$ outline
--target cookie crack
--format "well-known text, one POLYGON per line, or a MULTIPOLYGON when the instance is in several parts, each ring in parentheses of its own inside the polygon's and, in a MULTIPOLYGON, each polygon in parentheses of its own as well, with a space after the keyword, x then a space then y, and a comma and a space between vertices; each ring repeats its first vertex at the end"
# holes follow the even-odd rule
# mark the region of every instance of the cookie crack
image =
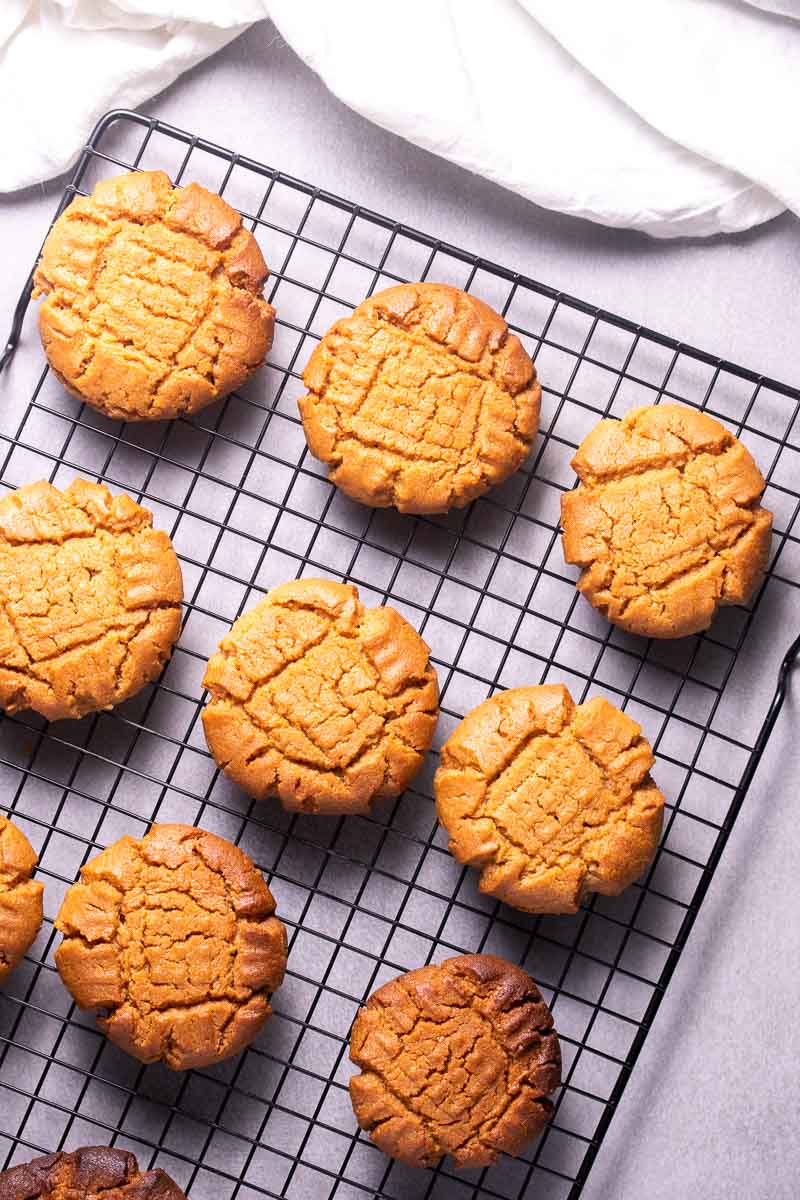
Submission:
MULTIPOLYGON (((752 531, 753 523, 748 521, 731 542, 717 548, 708 543, 700 549, 706 550, 701 560, 669 575, 667 579, 657 584, 648 584, 645 592, 637 592, 622 599, 610 584, 597 590, 596 595, 598 606, 606 611, 614 601, 619 605, 619 617, 624 618, 632 604, 646 597, 651 606, 659 609, 662 613, 666 611, 666 599, 676 583, 686 582, 699 575, 712 563, 717 559, 723 559, 721 578, 712 581, 715 585, 715 599, 720 603, 725 603, 727 576, 731 569, 730 563, 724 561, 752 531), (602 598, 606 593, 610 597, 606 602, 602 598)), ((591 569, 587 567, 582 574, 586 574, 591 569)))
MULTIPOLYGON (((178 359, 194 342, 208 320, 219 297, 219 289, 216 281, 220 270, 219 266, 212 274, 212 287, 202 311, 196 316, 194 324, 189 326, 189 331, 186 338, 172 353, 166 364, 162 377, 155 383, 149 408, 152 411, 164 386, 170 379, 179 366, 178 359)), ((216 330, 210 330, 215 341, 215 350, 209 365, 203 373, 202 377, 216 388, 216 369, 224 349, 224 343, 216 334, 216 330)), ((192 369, 194 374, 200 374, 192 369)))
MULTIPOLYGON (((36 669, 43 664, 47 664, 52 667, 61 659, 79 649, 87 649, 103 641, 111 632, 117 632, 121 635, 120 640, 127 642, 134 638, 144 627, 152 610, 145 610, 145 616, 139 625, 130 627, 126 623, 110 618, 106 621, 103 631, 98 634, 79 639, 73 642, 67 647, 33 659, 29 654, 30 672, 36 676, 36 669)), ((155 607, 172 608, 177 607, 172 605, 154 606, 155 607)), ((144 610, 133 610, 128 614, 133 617, 136 612, 144 610)))
MULTIPOLYGON (((523 877, 530 877, 556 867, 564 854, 579 857, 587 875, 598 861, 591 857, 591 844, 585 841, 588 831, 603 831, 620 820, 627 821, 626 805, 647 782, 649 775, 629 788, 623 779, 613 776, 587 745, 574 734, 572 717, 555 735, 536 729, 520 742, 510 758, 487 781, 487 786, 474 819, 488 819, 497 833, 509 847, 521 853, 525 860, 523 877), (601 786, 611 802, 601 825, 589 824, 585 818, 594 797, 588 797, 585 804, 565 821, 557 807, 545 810, 547 818, 554 821, 558 828, 548 837, 540 837, 537 845, 529 845, 518 839, 493 803, 492 789, 515 765, 523 753, 538 739, 551 738, 553 743, 543 758, 537 757, 528 776, 501 799, 504 806, 513 805, 514 799, 529 784, 531 777, 540 780, 543 788, 559 785, 559 773, 547 769, 548 762, 557 764, 564 744, 571 741, 600 772, 601 786), (551 846, 556 852, 547 852, 551 846)), ((497 857, 507 862, 509 855, 500 853, 484 871, 497 865, 497 857)), ((640 748, 644 740, 640 735, 626 750, 640 748)))
MULTIPOLYGON (((136 292, 136 303, 151 316, 156 318, 175 322, 182 325, 191 327, 193 318, 188 318, 175 312, 168 311, 164 308, 160 309, 147 300, 141 292, 136 292)), ((142 275, 134 276, 127 272, 120 271, 115 275, 115 280, 128 280, 132 283, 147 282, 152 282, 142 275)), ((112 312, 117 310, 110 305, 112 312)), ((181 296, 186 294, 180 291, 181 296)), ((109 303, 104 300, 100 303, 109 303)))
MULTIPOLYGON (((507 329, 496 349, 487 345, 486 350, 489 354, 492 364, 492 371, 486 372, 478 364, 461 356, 457 349, 435 339, 428 334, 420 334, 404 327, 399 321, 394 319, 387 313, 376 308, 371 311, 370 316, 390 327, 396 333, 410 342, 446 359, 451 358, 457 360, 460 369, 483 380, 495 379, 496 362, 498 353, 506 343, 508 336, 507 329)), ((514 399, 520 392, 512 393, 508 388, 502 388, 514 399)), ((352 338, 352 333, 348 328, 347 336, 352 338)), ((420 311, 418 303, 414 311, 420 311)), ((452 324, 447 335, 452 331, 452 324)))
POLYGON ((33 678, 39 685, 44 687, 55 700, 56 694, 54 688, 45 678, 39 678, 32 670, 14 667, 4 663, 0 663, 0 671, 20 678, 23 683, 19 693, 6 700, 4 704, 7 711, 18 708, 28 706, 28 693, 25 685, 31 683, 33 678), (20 703, 16 702, 19 695, 20 703))
MULTIPOLYGON (((287 657, 274 671, 263 676, 252 682, 251 690, 243 700, 233 696, 222 684, 215 682, 209 685, 208 689, 214 703, 222 703, 224 699, 228 700, 232 707, 245 706, 251 702, 256 692, 259 688, 275 682, 290 667, 301 660, 313 649, 321 646, 334 631, 329 628, 322 631, 320 635, 308 645, 304 645, 293 657, 287 657)), ((224 658, 229 661, 238 659, 237 651, 220 646, 218 653, 224 658)), ((317 609, 312 611, 321 611, 317 609)))
MULTIPOLYGON (((507 375, 498 371, 499 357, 510 334, 506 327, 493 345, 488 337, 481 354, 489 363, 471 361, 445 342, 465 313, 465 303, 460 302, 442 342, 419 329, 425 313, 418 299, 413 311, 417 325, 408 329, 409 312, 400 317, 379 309, 368 310, 360 320, 351 317, 334 327, 333 333, 358 347, 369 377, 359 380, 357 391, 361 393, 354 408, 341 408, 332 397, 331 371, 328 365, 318 386, 309 388, 308 400, 324 406, 324 417, 317 418, 331 440, 320 456, 330 465, 332 479, 347 460, 348 445, 356 445, 383 455, 381 490, 395 507, 401 507, 400 487, 406 468, 425 464, 441 492, 447 489, 445 508, 466 500, 475 489, 480 493, 518 467, 530 448, 530 439, 522 436, 520 428, 522 399, 535 387, 535 372, 516 386, 509 386, 507 375), (469 415, 469 430, 460 429, 461 447, 437 442, 430 432, 440 423, 451 424, 443 414, 442 397, 432 396, 434 411, 419 431, 403 420, 404 405, 397 406, 397 428, 383 423, 378 416, 364 416, 364 409, 379 387, 404 396, 406 388, 381 375, 383 366, 392 361, 402 362, 421 350, 427 357, 425 382, 448 380, 454 390, 459 372, 476 383, 480 396, 471 398, 476 415, 469 415), (502 467, 484 445, 483 428, 487 398, 493 389, 510 401, 513 414, 510 425, 503 421, 503 433, 510 438, 516 451, 502 467), (372 327, 365 332, 364 322, 372 322, 372 327)), ((465 399, 454 401, 461 419, 468 407, 465 399)), ((329 350, 334 362, 338 351, 329 350)), ((453 395, 445 400, 453 407, 453 395)), ((451 426, 454 439, 457 425, 451 426)))
MULTIPOLYGON (((299 751, 291 752, 283 747, 280 752, 281 757, 300 766, 310 768, 323 775, 331 775, 343 782, 347 782, 366 755, 381 745, 386 739, 386 732, 383 728, 366 741, 357 755, 345 766, 333 764, 322 767, 310 757, 303 756, 299 751)), ((325 753, 324 749, 315 744, 303 727, 290 721, 279 711, 275 709, 276 715, 282 724, 283 728, 295 730, 312 741, 314 748, 322 757, 325 753)), ((246 717, 254 727, 268 738, 272 737, 272 727, 264 725, 253 713, 247 712, 246 717)), ((275 747, 270 745, 255 752, 245 760, 249 765, 275 752, 275 747)))
MULTIPOLYGON (((243 703, 245 714, 253 726, 270 739, 274 727, 264 723, 247 706, 259 686, 269 687, 271 708, 282 728, 297 731, 312 744, 317 755, 326 760, 326 766, 321 767, 319 762, 297 751, 281 750, 282 757, 297 764, 334 776, 342 781, 347 781, 358 768, 364 758, 378 748, 384 747, 384 773, 388 770, 387 740, 392 736, 407 747, 420 753, 394 726, 414 702, 413 696, 403 703, 402 696, 394 697, 388 695, 382 678, 374 668, 366 653, 362 649, 359 666, 368 667, 373 682, 355 695, 374 693, 382 699, 387 709, 383 712, 369 710, 381 723, 374 733, 365 738, 357 754, 344 765, 331 762, 328 749, 317 741, 314 734, 319 724, 318 713, 307 723, 291 719, 292 701, 280 706, 275 695, 275 688, 285 668, 275 674, 264 684, 256 685, 249 699, 243 703), (392 706, 393 698, 401 707, 392 706)), ((336 686, 353 668, 353 664, 346 664, 337 679, 326 681, 335 686, 341 705, 355 718, 357 710, 336 686)), ((246 760, 249 765, 270 753, 273 747, 253 752, 246 760)), ((335 626, 328 630, 316 646, 342 634, 335 626)), ((428 682, 424 677, 410 679, 404 693, 416 686, 423 687, 428 682)), ((313 647, 308 647, 306 651, 286 666, 293 666, 304 659, 313 647)), ((421 710, 432 713, 436 710, 434 705, 421 710)), ((242 702, 232 702, 232 706, 242 702)))
MULTIPOLYGON (((309 603, 283 601, 275 607, 292 611, 310 611, 328 619, 329 625, 317 637, 305 643, 298 651, 285 654, 284 661, 272 671, 254 680, 247 675, 253 685, 245 698, 234 697, 228 689, 216 681, 208 685, 208 691, 214 703, 221 703, 227 698, 233 708, 251 703, 258 688, 274 685, 288 669, 301 662, 314 650, 320 648, 329 638, 340 637, 359 643, 363 635, 363 617, 355 629, 343 628, 340 623, 342 617, 334 617, 322 606, 309 603)), ((367 654, 361 650, 361 661, 375 677, 374 689, 389 703, 394 700, 400 703, 404 694, 414 687, 422 687, 429 681, 426 675, 409 677, 402 693, 394 697, 387 693, 383 680, 375 670, 367 654)), ((228 661, 236 661, 239 652, 221 645, 217 653, 228 661)), ((404 713, 402 709, 392 716, 400 716, 404 713)), ((413 702, 413 696, 406 705, 413 702)))
MULTIPOLYGON (((235 1017, 237 1006, 249 1002, 257 992, 248 986, 237 989, 233 983, 239 951, 238 939, 234 941, 227 969, 225 986, 216 994, 210 993, 201 999, 182 1002, 173 1001, 163 1006, 150 1002, 143 1006, 138 1001, 132 989, 132 979, 127 961, 126 948, 120 941, 120 929, 135 911, 158 909, 159 905, 150 903, 146 888, 147 866, 156 866, 170 877, 177 875, 180 868, 172 868, 163 863, 151 864, 137 845, 135 877, 132 885, 123 892, 112 883, 119 896, 114 907, 114 924, 110 938, 100 937, 91 941, 79 930, 72 928, 64 940, 74 939, 88 945, 107 944, 114 948, 123 999, 105 1011, 109 1014, 104 1020, 110 1021, 112 1015, 128 1007, 138 1019, 146 1020, 154 1012, 167 1017, 173 1012, 196 1010, 210 1004, 227 1003, 235 1006, 231 1018, 235 1017), (144 889, 143 903, 122 911, 127 896, 139 889, 144 889)), ((195 845, 202 836, 202 831, 197 830, 180 840, 190 847, 194 859, 220 881, 229 914, 237 919, 233 891, 224 873, 210 864, 195 845)), ((171 949, 194 937, 207 940, 208 936, 201 931, 194 930, 184 939, 165 939, 164 948, 171 949)), ((188 897, 201 908, 199 900, 190 889, 188 897)), ((169 1049, 165 1044, 161 1051, 167 1057, 169 1049)), ((167 1041, 173 1036, 169 1028, 166 1032, 167 1041)), ((181 891, 176 882, 175 891, 181 891)))
MULTIPOLYGON (((673 468, 682 474, 691 463, 706 455, 713 458, 721 458, 735 447, 735 439, 729 434, 717 444, 711 444, 700 449, 693 447, 681 434, 679 430, 672 428, 668 432, 684 445, 684 452, 665 453, 641 463, 626 463, 615 468, 610 466, 600 474, 594 472, 589 468, 575 469, 582 483, 588 486, 601 487, 606 483, 644 474, 648 472, 673 468)), ((635 431, 640 421, 638 417, 636 422, 628 426, 635 431)))
MULTIPOLYGON (((491 1111, 478 1125, 467 1129, 459 1142, 445 1148, 441 1136, 442 1127, 452 1126, 463 1120, 463 1113, 445 1114, 432 1118, 416 1105, 439 1079, 445 1081, 457 1063, 462 1066, 470 1056, 476 1052, 481 1034, 477 1032, 470 1044, 456 1057, 453 1045, 447 1044, 447 1063, 439 1070, 428 1073, 417 1091, 411 1090, 406 1094, 374 1063, 363 1063, 364 1074, 372 1074, 405 1114, 416 1120, 426 1134, 433 1153, 439 1156, 446 1154, 456 1155, 473 1141, 494 1153, 497 1148, 485 1140, 502 1120, 519 1095, 527 1091, 540 1108, 545 1120, 552 1112, 553 1104, 533 1086, 525 1072, 512 1079, 512 1065, 515 1061, 501 1041, 496 1024, 481 1008, 486 999, 472 981, 462 977, 458 981, 468 995, 463 1005, 436 1005, 448 1014, 441 1020, 434 1020, 423 1011, 412 989, 404 979, 398 981, 417 1014, 409 1028, 404 1028, 402 1036, 406 1040, 424 1023, 432 1025, 431 1036, 435 1038, 445 1023, 462 1021, 462 1012, 465 1008, 478 1020, 480 1029, 489 1037, 501 1056, 503 1065, 503 1082, 492 1089, 500 1094, 491 1111)), ((542 1042, 556 1038, 550 1022, 533 1027, 533 1031, 542 1042)), ((538 1070, 558 1066, 556 1058, 536 1059, 532 1065, 538 1070)), ((520 998, 503 1010, 509 1012, 533 1003, 531 996, 520 998)), ((367 1126, 368 1132, 374 1132, 379 1126, 398 1117, 396 1112, 373 1122, 367 1126)))
MULTIPOLYGON (((447 474, 447 469, 454 470, 458 467, 457 460, 451 463, 440 457, 431 457, 425 454, 421 450, 414 452, 404 450, 399 447, 385 445, 379 438, 353 430, 349 432, 344 432, 340 440, 345 442, 352 440, 363 446, 380 449, 385 454, 412 464, 423 460, 429 465, 443 464, 442 475, 447 474)), ((384 430, 388 433, 396 434, 395 430, 374 423, 376 428, 384 430)))
MULTIPOLYGON (((662 591, 667 592, 676 581, 691 575, 732 550, 751 531, 757 514, 763 510, 758 499, 747 505, 736 504, 735 509, 742 526, 732 540, 728 540, 719 509, 720 499, 710 485, 699 476, 686 480, 685 468, 697 459, 691 459, 683 468, 671 467, 689 486, 703 493, 709 501, 707 516, 713 521, 714 530, 702 544, 662 555, 659 561, 669 563, 674 559, 685 558, 687 554, 699 555, 700 559, 683 568, 674 570, 658 583, 651 583, 645 578, 653 565, 642 561, 638 557, 622 555, 614 542, 615 511, 603 494, 602 485, 590 485, 598 489, 594 498, 608 520, 609 528, 596 527, 593 534, 605 545, 605 558, 597 555, 583 565, 584 576, 590 572, 593 564, 600 563, 615 573, 622 566, 633 573, 635 583, 641 590, 625 600, 625 606, 645 594, 650 595, 662 591)), ((684 501, 676 511, 665 488, 659 487, 662 502, 669 510, 679 531, 684 501)), ((621 599, 614 591, 613 582, 606 587, 614 600, 621 599)), ((652 468, 655 474, 664 468, 652 468)), ((731 528, 733 523, 728 521, 727 529, 731 528)))

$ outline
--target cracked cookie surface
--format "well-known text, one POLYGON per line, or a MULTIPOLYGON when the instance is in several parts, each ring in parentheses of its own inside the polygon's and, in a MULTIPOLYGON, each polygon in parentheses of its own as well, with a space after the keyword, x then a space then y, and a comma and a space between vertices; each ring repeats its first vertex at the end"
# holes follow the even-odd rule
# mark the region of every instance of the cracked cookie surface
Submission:
POLYGON ((631 410, 621 421, 603 420, 583 441, 571 463, 582 484, 561 498, 564 558, 584 568, 576 586, 613 623, 632 633, 655 638, 679 638, 707 629, 720 605, 748 603, 763 577, 770 553, 772 514, 758 504, 766 483, 748 450, 713 417, 680 405, 664 404, 631 410))
POLYGON ((0 704, 8 713, 31 708, 50 720, 73 718, 123 702, 159 674, 180 631, 182 588, 181 569, 167 533, 151 529, 152 514, 125 495, 113 496, 105 486, 77 479, 62 492, 45 481, 25 486, 0 499, 0 704))
POLYGON ((531 360, 502 317, 477 298, 444 284, 417 283, 394 286, 369 298, 330 329, 312 355, 302 377, 309 393, 298 402, 311 453, 328 465, 330 479, 352 498, 376 507, 394 506, 404 513, 436 513, 463 506, 512 474, 524 462, 538 428, 541 392, 531 360))
POLYGON ((259 800, 276 795, 286 809, 333 814, 366 813, 374 799, 398 796, 414 777, 432 740, 438 713, 438 684, 426 644, 412 626, 390 607, 364 608, 354 587, 325 579, 302 579, 273 588, 263 600, 237 620, 209 662, 203 682, 211 697, 202 714, 207 743, 217 764, 239 785, 259 800))
POLYGON ((157 420, 194 412, 240 386, 263 361, 272 343, 275 311, 261 296, 268 271, 254 236, 242 227, 241 216, 220 197, 194 183, 174 189, 166 173, 154 171, 124 174, 98 183, 89 197, 77 197, 55 223, 46 240, 34 277, 34 296, 46 295, 39 314, 40 335, 51 368, 70 392, 112 418, 127 420, 157 420))
POLYGON ((101 1010, 96 1022, 114 1044, 145 1062, 162 1061, 176 1071, 209 1065, 243 1050, 257 1035, 271 1011, 268 996, 282 983, 288 945, 283 924, 274 914, 276 904, 262 876, 245 853, 224 838, 184 825, 156 825, 141 839, 123 837, 81 868, 81 880, 68 890, 55 924, 64 937, 54 957, 62 980, 81 1008, 101 1010))
POLYGON ((186 1200, 185 1194, 163 1170, 157 1169, 141 1172, 133 1154, 116 1147, 97 1146, 80 1148, 74 1151, 49 1154, 0 1172, 0 1200, 113 1200, 186 1200))
POLYGON ((490 1166, 502 1152, 516 1156, 545 1125, 553 1112, 548 1096, 560 1084, 561 1054, 551 1015, 534 982, 522 969, 498 957, 477 954, 460 956, 407 973, 377 989, 357 1015, 351 1034, 350 1058, 363 1072, 350 1078, 350 1093, 357 1121, 383 1152, 413 1167, 428 1167, 449 1153, 458 1168, 490 1166))
POLYGON ((21 960, 38 933, 43 917, 43 885, 30 877, 37 863, 37 855, 21 830, 0 813, 0 984, 4 981, 21 960))
POLYGON ((600 696, 576 707, 567 689, 559 684, 511 689, 490 698, 468 713, 444 744, 434 786, 439 820, 450 836, 449 848, 458 861, 481 869, 479 889, 519 909, 539 913, 575 913, 588 890, 616 896, 639 876, 654 856, 662 828, 664 797, 648 774, 655 758, 637 723, 600 696))

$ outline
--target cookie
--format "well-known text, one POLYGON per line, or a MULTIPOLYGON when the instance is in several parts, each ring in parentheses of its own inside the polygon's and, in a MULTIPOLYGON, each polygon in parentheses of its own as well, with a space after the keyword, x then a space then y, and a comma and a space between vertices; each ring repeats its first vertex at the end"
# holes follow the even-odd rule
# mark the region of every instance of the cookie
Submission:
POLYGON ((214 759, 233 781, 259 800, 276 795, 287 810, 334 814, 367 813, 373 800, 400 795, 416 774, 431 743, 438 714, 438 683, 426 643, 392 607, 363 608, 355 587, 324 579, 302 579, 276 587, 256 606, 237 620, 209 662, 203 682, 211 697, 202 714, 206 738, 214 759))
POLYGON ((391 287, 363 301, 350 316, 334 324, 313 353, 302 377, 309 393, 298 402, 311 453, 328 465, 330 479, 352 498, 376 507, 393 506, 406 513, 437 513, 465 505, 511 475, 525 460, 538 427, 541 391, 532 362, 517 337, 510 334, 505 320, 479 299, 445 284, 415 283, 391 287))
POLYGON ((577 587, 614 624, 629 632, 655 638, 679 638, 707 629, 720 605, 748 603, 763 577, 770 553, 772 514, 758 504, 766 483, 748 450, 713 417, 681 405, 665 404, 631 410, 621 421, 602 420, 582 442, 572 462, 582 485, 562 497, 563 548, 566 560, 583 568, 577 587))
POLYGON ((181 629, 182 574, 168 534, 151 529, 152 514, 125 495, 113 496, 105 486, 77 479, 62 492, 43 480, 0 498, 0 704, 8 713, 30 708, 49 719, 73 718, 123 702, 159 674, 181 629))
POLYGON ((20 962, 39 931, 43 916, 43 885, 30 877, 37 863, 37 855, 22 831, 0 813, 0 985, 20 962))
POLYGON ((70 1153, 62 1152, 49 1154, 0 1172, 0 1200, 186 1200, 184 1193, 162 1169, 141 1172, 133 1154, 118 1147, 83 1147, 70 1153))
POLYGON ((33 297, 45 295, 39 317, 40 335, 51 368, 71 393, 111 418, 134 421, 172 418, 201 409, 239 387, 263 361, 272 343, 275 311, 263 298, 262 290, 268 271, 254 236, 243 228, 240 215, 219 197, 195 183, 175 189, 162 171, 123 174, 98 183, 89 197, 76 197, 55 223, 46 240, 34 277, 33 297))
POLYGON ((450 836, 449 848, 458 861, 481 869, 479 889, 517 908, 536 913, 575 913, 588 891, 615 896, 642 874, 655 853, 662 827, 664 798, 648 774, 655 758, 637 723, 600 696, 576 706, 566 688, 558 684, 509 689, 481 703, 464 718, 443 746, 434 784, 438 818, 450 836))
POLYGON ((81 868, 81 881, 69 887, 55 924, 65 936, 54 957, 62 980, 80 1008, 102 1010, 96 1022, 113 1043, 144 1062, 162 1061, 175 1070, 207 1066, 242 1051, 258 1033, 272 1010, 267 998, 281 983, 286 963, 287 941, 284 926, 274 914, 276 904, 262 876, 242 850, 219 836, 186 825, 155 825, 143 839, 123 837, 81 868))
POLYGON ((382 1151, 412 1167, 429 1167, 448 1154, 457 1168, 485 1167, 495 1162, 501 1151, 517 1156, 545 1125, 553 1112, 549 1096, 560 1084, 561 1054, 551 1015, 536 985, 521 968, 494 956, 477 954, 457 957, 407 973, 377 989, 357 1015, 351 1034, 350 1058, 362 1071, 350 1079, 350 1094, 357 1121, 382 1151))

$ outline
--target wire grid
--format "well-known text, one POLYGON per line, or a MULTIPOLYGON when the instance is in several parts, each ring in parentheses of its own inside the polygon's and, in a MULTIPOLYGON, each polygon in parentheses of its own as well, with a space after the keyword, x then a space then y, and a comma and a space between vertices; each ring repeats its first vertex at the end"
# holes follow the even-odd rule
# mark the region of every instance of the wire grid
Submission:
POLYGON ((195 180, 224 194, 246 217, 273 268, 270 296, 279 313, 270 361, 244 391, 188 420, 146 426, 111 423, 66 394, 35 353, 31 400, 4 398, 1 481, 5 489, 44 476, 62 486, 78 473, 128 491, 154 511, 156 524, 170 531, 182 561, 187 599, 181 640, 161 680, 115 711, 49 726, 34 716, 4 718, 0 727, 2 806, 38 848, 47 916, 41 935, 0 996, 0 1164, 86 1143, 114 1143, 169 1171, 193 1198, 488 1198, 553 1200, 578 1196, 680 952, 764 743, 776 652, 788 639, 799 574, 800 393, 683 346, 171 127, 134 113, 111 113, 97 127, 61 203, 119 169, 164 167, 176 183, 195 180), (275 804, 256 805, 221 777, 207 753, 199 722, 203 665, 232 620, 272 585, 289 577, 322 574, 353 581, 367 604, 390 602, 425 635, 439 674, 442 700, 437 747, 469 708, 499 688, 548 681, 565 681, 577 700, 603 693, 641 722, 657 753, 656 778, 669 799, 663 842, 647 877, 617 899, 592 898, 576 917, 531 918, 478 895, 474 875, 450 858, 430 800, 435 749, 412 789, 368 818, 286 817, 275 804), (153 820, 196 823, 238 842, 265 871, 290 934, 289 968, 269 1022, 251 1049, 215 1068, 181 1075, 135 1062, 110 1045, 71 1003, 53 968, 54 914, 83 862, 125 832, 139 837, 153 820), (470 289, 501 311, 535 357, 544 388, 541 435, 524 469, 463 512, 432 520, 367 509, 336 492, 307 451, 296 409, 302 367, 322 332, 369 292, 405 278, 442 280, 470 289), (667 397, 713 411, 749 445, 769 480, 765 502, 776 513, 773 566, 754 610, 725 609, 709 634, 665 644, 635 639, 609 627, 574 591, 575 573, 563 564, 558 535, 559 495, 575 481, 568 463, 575 446, 600 417, 667 397), (349 1027, 361 1001, 396 973, 461 952, 498 952, 531 971, 553 1010, 564 1053, 564 1081, 550 1128, 524 1156, 481 1171, 411 1171, 387 1159, 357 1131, 347 1094, 349 1027))

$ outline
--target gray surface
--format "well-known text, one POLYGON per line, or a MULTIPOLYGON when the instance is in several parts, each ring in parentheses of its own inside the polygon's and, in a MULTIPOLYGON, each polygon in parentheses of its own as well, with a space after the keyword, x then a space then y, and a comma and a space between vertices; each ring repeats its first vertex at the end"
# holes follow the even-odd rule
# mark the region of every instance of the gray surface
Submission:
MULTIPOLYGON (((267 26, 257 28, 146 107, 148 111, 524 272, 748 366, 797 383, 797 303, 800 226, 787 215, 752 234, 706 244, 654 243, 641 236, 597 228, 545 213, 368 125, 335 101, 267 26)), ((591 1200, 700 1196, 794 1197, 800 1170, 796 1115, 800 1098, 796 1064, 800 1050, 796 1019, 800 941, 792 898, 800 840, 793 809, 800 773, 796 741, 797 684, 790 699, 655 1026, 584 1194, 591 1200)), ((4 218, 4 269, 0 285, 0 312, 9 312, 51 214, 58 188, 52 185, 1 201, 4 218)), ((789 641, 791 617, 784 607, 785 628, 764 634, 764 649, 789 641)), ((11 379, 23 386, 27 345, 11 379)), ((746 721, 747 689, 739 691, 746 721)))

